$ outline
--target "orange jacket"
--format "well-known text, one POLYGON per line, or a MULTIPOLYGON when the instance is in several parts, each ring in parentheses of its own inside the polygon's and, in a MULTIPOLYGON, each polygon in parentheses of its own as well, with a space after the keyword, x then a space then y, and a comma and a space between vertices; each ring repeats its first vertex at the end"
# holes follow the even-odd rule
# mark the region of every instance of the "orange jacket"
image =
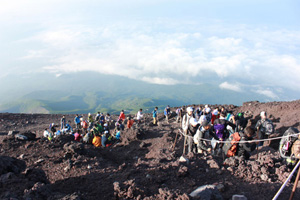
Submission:
POLYGON ((96 147, 100 147, 101 145, 101 137, 97 136, 96 135, 93 139, 92 144, 96 147))
POLYGON ((134 120, 128 120, 127 124, 127 128, 130 129, 132 126, 134 122, 134 120))

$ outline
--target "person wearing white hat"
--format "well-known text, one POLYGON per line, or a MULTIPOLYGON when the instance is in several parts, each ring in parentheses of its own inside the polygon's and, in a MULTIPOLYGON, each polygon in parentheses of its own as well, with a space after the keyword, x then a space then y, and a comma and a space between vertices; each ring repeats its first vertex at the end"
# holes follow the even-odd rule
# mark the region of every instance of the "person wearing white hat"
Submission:
POLYGON ((192 152, 193 150, 193 145, 194 147, 193 141, 193 137, 196 133, 197 130, 199 126, 199 124, 196 119, 193 113, 193 108, 189 107, 187 109, 187 114, 183 116, 182 124, 182 128, 185 134, 184 151, 183 153, 185 153, 185 150, 186 140, 188 144, 188 152, 192 152))
MULTIPOLYGON (((273 124, 271 120, 267 118, 267 113, 264 111, 263 110, 260 114, 261 119, 257 122, 255 128, 258 132, 258 139, 265 139, 274 132, 274 128, 273 124)), ((258 147, 263 146, 264 141, 260 141, 262 142, 259 142, 258 147)))

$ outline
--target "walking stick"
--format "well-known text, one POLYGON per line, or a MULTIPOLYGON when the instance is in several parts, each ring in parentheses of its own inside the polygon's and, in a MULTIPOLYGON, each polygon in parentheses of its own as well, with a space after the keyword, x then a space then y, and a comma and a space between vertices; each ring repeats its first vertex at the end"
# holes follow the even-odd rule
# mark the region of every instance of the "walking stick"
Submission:
POLYGON ((187 135, 185 131, 185 133, 184 144, 183 155, 185 155, 185 146, 186 148, 187 135))
POLYGON ((299 181, 300 175, 300 168, 299 166, 297 176, 295 181, 294 184, 291 194, 289 200, 292 200, 297 187, 299 181))
POLYGON ((173 146, 172 152, 173 151, 174 151, 177 139, 178 133, 178 131, 177 131, 175 139, 173 146))

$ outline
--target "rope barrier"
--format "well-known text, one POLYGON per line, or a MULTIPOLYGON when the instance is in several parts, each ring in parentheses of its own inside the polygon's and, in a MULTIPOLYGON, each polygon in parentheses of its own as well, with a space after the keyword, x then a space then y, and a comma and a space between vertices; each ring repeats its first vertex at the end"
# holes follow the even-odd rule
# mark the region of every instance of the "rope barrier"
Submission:
MULTIPOLYGON (((252 140, 246 141, 234 141, 234 143, 254 143, 264 141, 278 140, 279 139, 286 138, 294 136, 298 136, 300 133, 296 134, 294 134, 286 136, 277 137, 265 139, 252 140)), ((221 143, 233 143, 233 141, 221 141, 219 140, 216 142, 221 143)), ((178 129, 183 136, 192 137, 193 139, 193 136, 187 135, 182 132, 181 129, 178 129)), ((211 139, 199 138, 201 140, 209 142, 213 142, 212 141, 211 139)))
POLYGON ((300 165, 300 161, 299 160, 296 166, 295 166, 293 170, 290 174, 289 176, 283 184, 276 194, 273 198, 272 200, 276 200, 279 196, 288 182, 291 178, 294 173, 299 166, 300 165))

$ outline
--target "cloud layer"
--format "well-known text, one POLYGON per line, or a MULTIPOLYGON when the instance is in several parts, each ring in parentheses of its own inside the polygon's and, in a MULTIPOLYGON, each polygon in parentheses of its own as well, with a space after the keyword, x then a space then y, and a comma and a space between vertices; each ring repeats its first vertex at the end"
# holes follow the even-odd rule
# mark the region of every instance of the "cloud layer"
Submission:
MULTIPOLYGON (((93 5, 95 9, 107 14, 100 16, 90 7, 87 11, 84 1, 77 0, 72 2, 79 14, 70 16, 71 10, 62 15, 71 1, 65 1, 61 4, 56 1, 46 1, 46 6, 31 0, 24 4, 18 4, 8 3, 0 8, 1 23, 6 19, 15 20, 19 23, 19 28, 24 30, 23 21, 29 21, 35 25, 36 29, 22 36, 16 35, 14 41, 8 45, 14 50, 14 57, 9 59, 3 50, 1 55, 7 59, 4 63, 10 65, 13 73, 17 68, 19 72, 36 71, 46 71, 59 75, 67 73, 86 71, 94 71, 100 73, 118 75, 157 84, 190 84, 211 83, 218 84, 220 88, 239 92, 243 92, 250 89, 269 98, 276 99, 279 91, 284 89, 299 90, 300 64, 300 30, 283 28, 240 24, 214 19, 201 18, 196 20, 185 18, 179 20, 155 16, 155 20, 144 17, 138 21, 135 15, 127 14, 135 19, 113 20, 105 20, 110 17, 109 12, 104 10, 110 7, 106 1, 89 1, 89 6, 93 5), (60 20, 50 16, 55 16, 60 13, 60 20), (28 7, 28 11, 24 11, 23 7, 28 7), (42 16, 39 22, 37 16, 42 16), (15 53, 16 48, 21 52, 15 53), (30 16, 23 19, 24 15, 30 16)), ((147 6, 154 9, 158 2, 164 3, 168 0, 149 2, 147 6)), ((115 10, 113 18, 122 17, 123 9, 119 17, 115 10)), ((118 8, 129 6, 124 3, 117 6, 118 8)), ((132 5, 139 5, 137 1, 131 0, 132 5)), ((6 38, 0 36, 0 42, 4 42, 6 38)), ((181 1, 176 1, 177 6, 181 1)), ((136 11, 136 15, 140 14, 136 11)))

